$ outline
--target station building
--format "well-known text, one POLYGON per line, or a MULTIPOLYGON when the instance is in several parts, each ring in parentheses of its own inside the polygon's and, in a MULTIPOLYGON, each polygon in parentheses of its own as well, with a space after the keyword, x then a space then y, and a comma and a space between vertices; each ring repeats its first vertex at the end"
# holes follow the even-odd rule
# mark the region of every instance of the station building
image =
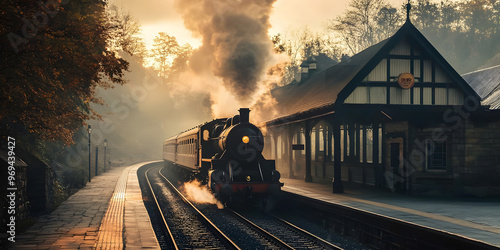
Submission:
POLYGON ((276 161, 277 168, 284 177, 303 179, 307 182, 332 182, 332 192, 343 192, 343 183, 348 182, 409 193, 417 193, 457 195, 496 195, 500 193, 500 67, 494 68, 485 72, 475 72, 462 78, 408 19, 405 24, 391 37, 351 57, 344 57, 341 62, 325 69, 319 65, 320 57, 310 57, 301 66, 301 79, 273 90, 272 94, 277 102, 278 116, 266 122, 265 156, 276 161))

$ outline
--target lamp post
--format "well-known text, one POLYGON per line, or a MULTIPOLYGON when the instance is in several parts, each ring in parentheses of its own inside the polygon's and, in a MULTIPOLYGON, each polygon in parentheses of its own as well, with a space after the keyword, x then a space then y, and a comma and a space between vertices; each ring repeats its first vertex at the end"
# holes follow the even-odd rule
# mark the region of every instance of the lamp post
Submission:
POLYGON ((96 144, 95 150, 96 154, 95 159, 95 176, 99 175, 98 174, 98 147, 96 144))
POLYGON ((106 155, 106 149, 108 145, 108 143, 107 139, 104 139, 103 146, 104 144, 104 173, 106 170, 106 158, 107 160, 106 155))
POLYGON ((91 182, 91 125, 88 125, 88 140, 89 156, 89 182, 91 182))

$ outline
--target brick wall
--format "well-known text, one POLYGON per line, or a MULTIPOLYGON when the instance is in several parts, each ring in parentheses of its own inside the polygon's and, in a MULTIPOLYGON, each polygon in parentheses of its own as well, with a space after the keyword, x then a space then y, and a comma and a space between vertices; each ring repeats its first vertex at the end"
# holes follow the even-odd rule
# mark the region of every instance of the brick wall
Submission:
POLYGON ((477 123, 468 122, 466 127, 464 148, 465 150, 465 163, 463 168, 459 169, 458 173, 461 181, 464 187, 464 194, 480 196, 487 195, 500 195, 500 121, 477 123))

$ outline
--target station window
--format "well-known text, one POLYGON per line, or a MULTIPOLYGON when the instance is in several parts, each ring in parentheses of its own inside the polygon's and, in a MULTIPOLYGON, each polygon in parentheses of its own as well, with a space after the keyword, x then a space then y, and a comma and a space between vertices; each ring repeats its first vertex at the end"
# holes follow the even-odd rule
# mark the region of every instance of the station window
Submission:
POLYGON ((364 129, 362 125, 360 125, 359 128, 359 147, 360 151, 359 156, 359 162, 364 162, 364 150, 365 152, 364 144, 365 146, 364 139, 364 129))
POLYGON ((311 131, 311 157, 312 161, 315 161, 316 159, 316 129, 314 126, 311 131))
POLYGON ((426 147, 426 168, 429 170, 446 170, 447 161, 446 156, 446 142, 435 142, 433 143, 428 143, 426 147))
POLYGON ((366 145, 366 162, 369 163, 373 163, 373 129, 371 126, 367 126, 369 127, 366 127, 366 135, 365 139, 366 145))
POLYGON ((319 142, 319 147, 318 151, 322 152, 325 151, 324 146, 325 148, 324 141, 324 130, 322 126, 319 126, 319 131, 318 138, 319 136, 318 140, 319 138, 318 144, 319 142))
MULTIPOLYGON (((300 131, 300 138, 299 140, 301 140, 298 142, 305 143, 305 132, 304 128, 301 128, 300 131)), ((300 151, 302 155, 305 155, 305 150, 302 150, 300 151)))
POLYGON ((351 154, 355 157, 359 155, 358 152, 358 141, 359 135, 358 137, 359 126, 353 125, 355 126, 350 126, 351 131, 353 129, 355 130, 349 132, 353 134, 353 146, 354 152, 351 154))
POLYGON ((344 143, 345 141, 344 137, 345 139, 344 132, 345 132, 344 127, 342 124, 340 127, 340 146, 341 160, 343 163, 344 159, 344 151, 345 147, 344 143))
POLYGON ((379 162, 381 165, 382 161, 382 153, 383 137, 383 133, 382 124, 380 124, 378 130, 379 130, 378 134, 379 138, 378 140, 379 146, 378 144, 379 150, 379 162))
POLYGON ((345 152, 345 156, 348 157, 349 157, 351 152, 350 151, 350 145, 351 143, 349 130, 350 128, 350 126, 346 125, 344 128, 344 132, 345 152))
MULTIPOLYGON (((382 157, 381 153, 382 151, 382 131, 381 124, 371 125, 362 125, 354 124, 352 125, 340 125, 340 143, 341 161, 347 160, 345 161, 364 163, 374 163, 374 149, 378 147, 378 163, 381 163, 382 157), (377 135, 378 142, 375 146, 374 141, 375 132, 377 135)), ((333 153, 333 144, 332 146, 332 155, 333 153)))

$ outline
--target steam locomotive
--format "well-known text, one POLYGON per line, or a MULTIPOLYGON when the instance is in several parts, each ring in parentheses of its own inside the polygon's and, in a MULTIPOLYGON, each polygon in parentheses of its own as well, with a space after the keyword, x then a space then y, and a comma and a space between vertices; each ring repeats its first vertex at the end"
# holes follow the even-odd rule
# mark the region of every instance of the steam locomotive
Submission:
POLYGON ((195 178, 204 183, 214 192, 219 199, 225 202, 230 201, 236 198, 240 199, 255 198, 255 196, 265 196, 279 190, 284 185, 280 181, 280 174, 275 168, 275 160, 265 160, 262 154, 264 143, 263 135, 259 128, 249 122, 249 108, 240 108, 239 114, 231 118, 212 120, 168 139, 163 144, 163 158, 166 163, 185 170, 191 174, 191 178, 195 178))

